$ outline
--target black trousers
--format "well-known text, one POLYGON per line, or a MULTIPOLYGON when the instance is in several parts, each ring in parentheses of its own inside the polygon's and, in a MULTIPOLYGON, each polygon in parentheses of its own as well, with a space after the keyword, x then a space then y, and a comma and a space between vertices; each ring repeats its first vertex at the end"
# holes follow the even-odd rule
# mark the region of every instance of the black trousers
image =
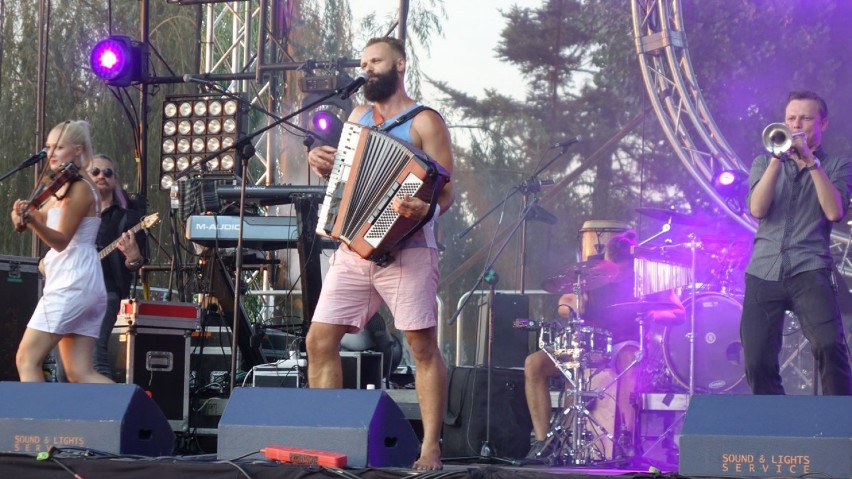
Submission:
POLYGON ((852 374, 839 306, 829 269, 804 272, 778 281, 767 281, 747 274, 740 333, 742 342, 747 381, 755 394, 785 394, 780 375, 779 356, 781 350, 785 311, 793 311, 797 316, 804 335, 810 343, 812 352, 818 364, 823 393, 827 395, 852 395, 852 374))

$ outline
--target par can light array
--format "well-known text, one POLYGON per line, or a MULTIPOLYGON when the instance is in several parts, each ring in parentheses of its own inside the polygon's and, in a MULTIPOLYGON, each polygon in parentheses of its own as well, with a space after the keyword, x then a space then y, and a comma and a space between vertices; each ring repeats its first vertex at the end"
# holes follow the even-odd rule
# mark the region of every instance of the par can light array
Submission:
POLYGON ((162 113, 160 168, 160 189, 169 190, 180 179, 201 174, 208 175, 229 175, 233 174, 237 159, 232 146, 242 135, 245 122, 245 114, 238 101, 233 98, 206 95, 204 96, 187 96, 166 98, 163 104, 162 113), (203 164, 204 159, 217 152, 221 152, 203 164))

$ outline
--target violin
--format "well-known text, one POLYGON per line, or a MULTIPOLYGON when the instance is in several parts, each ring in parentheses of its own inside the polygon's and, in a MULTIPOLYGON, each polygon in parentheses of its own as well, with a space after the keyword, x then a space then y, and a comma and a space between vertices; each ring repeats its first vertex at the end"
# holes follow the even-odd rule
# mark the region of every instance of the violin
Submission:
POLYGON ((63 165, 61 170, 43 178, 41 184, 35 189, 30 197, 27 201, 25 211, 21 216, 21 222, 15 225, 16 231, 20 233, 26 230, 27 219, 29 216, 29 211, 37 210, 40 208, 65 185, 73 182, 81 178, 79 174, 79 168, 74 164, 70 162, 63 165))

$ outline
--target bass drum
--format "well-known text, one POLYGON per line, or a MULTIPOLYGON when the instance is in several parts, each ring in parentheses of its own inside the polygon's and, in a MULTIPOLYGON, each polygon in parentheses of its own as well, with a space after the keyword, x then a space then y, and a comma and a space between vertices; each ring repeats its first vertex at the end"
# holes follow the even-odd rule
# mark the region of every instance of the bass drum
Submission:
POLYGON ((718 293, 699 293, 693 299, 688 297, 684 304, 686 313, 683 323, 666 327, 664 332, 663 343, 666 364, 674 380, 685 389, 689 390, 690 354, 689 335, 693 302, 695 306, 695 324, 694 385, 696 393, 709 393, 744 392, 745 378, 739 329, 742 307, 739 301, 729 296, 718 293))

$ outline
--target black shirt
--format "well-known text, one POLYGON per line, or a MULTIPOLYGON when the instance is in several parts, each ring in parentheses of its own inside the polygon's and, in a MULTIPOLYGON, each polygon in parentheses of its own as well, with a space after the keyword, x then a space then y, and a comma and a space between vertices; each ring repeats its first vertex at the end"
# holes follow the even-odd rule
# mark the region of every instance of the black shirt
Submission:
MULTIPOLYGON (((114 204, 101 213, 101 223, 98 233, 96 243, 99 250, 109 245, 119 238, 121 234, 139 223, 142 216, 134 210, 126 210, 114 204)), ((105 285, 108 292, 117 293, 122 298, 128 298, 133 274, 124 264, 125 260, 123 253, 117 249, 101 261, 105 285)), ((144 257, 146 236, 143 230, 134 235, 140 250, 144 257)))

